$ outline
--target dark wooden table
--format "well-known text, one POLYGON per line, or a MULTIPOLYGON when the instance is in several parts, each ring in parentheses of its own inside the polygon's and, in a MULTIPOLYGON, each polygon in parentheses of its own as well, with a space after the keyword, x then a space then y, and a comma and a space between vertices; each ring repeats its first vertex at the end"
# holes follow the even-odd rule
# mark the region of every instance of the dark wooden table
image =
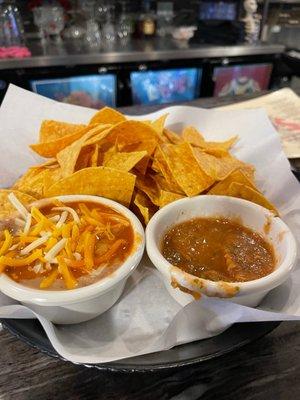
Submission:
MULTIPOLYGON (((58 360, 45 355, 23 343, 4 330, 0 332, 0 400, 68 399, 143 400, 194 400, 198 399, 209 400, 279 400, 300 399, 300 322, 285 322, 268 335, 248 345, 241 349, 202 364, 166 372, 123 374, 125 373, 108 373, 58 360)), ((212 107, 222 103, 213 99, 202 99, 189 103, 201 107, 212 107)), ((153 111, 155 108, 133 107, 125 109, 127 113, 135 114, 153 111)), ((225 99, 222 104, 229 101, 225 99)))

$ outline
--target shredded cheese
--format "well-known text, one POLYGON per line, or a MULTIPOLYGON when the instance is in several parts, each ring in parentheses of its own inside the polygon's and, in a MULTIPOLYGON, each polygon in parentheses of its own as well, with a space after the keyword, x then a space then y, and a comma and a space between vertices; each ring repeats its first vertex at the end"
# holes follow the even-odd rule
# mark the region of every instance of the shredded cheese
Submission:
POLYGON ((24 220, 20 218, 16 217, 15 220, 14 219, 16 225, 20 227, 24 227, 24 220))
POLYGON ((32 269, 34 273, 39 274, 43 268, 41 263, 37 263, 37 265, 36 263, 32 269))
POLYGON ((17 243, 13 245, 7 250, 11 251, 15 250, 19 245, 18 243, 17 243))
POLYGON ((21 255, 25 255, 28 254, 36 248, 47 242, 51 234, 47 233, 49 234, 43 236, 43 237, 37 239, 33 242, 31 243, 23 249, 20 252, 21 255))
POLYGON ((6 266, 17 267, 22 267, 32 263, 32 262, 41 258, 42 256, 42 251, 39 249, 35 251, 32 254, 27 257, 23 258, 13 258, 6 256, 1 256, 0 259, 0 264, 2 264, 6 266))
POLYGON ((51 269, 51 265, 48 261, 47 263, 46 261, 45 268, 47 271, 51 271, 52 267, 51 269))
POLYGON ((58 257, 59 267, 58 265, 58 270, 61 274, 63 277, 67 289, 72 289, 77 286, 77 282, 73 275, 69 269, 66 263, 63 258, 64 257, 58 257))
POLYGON ((24 235, 28 235, 31 225, 32 221, 32 217, 30 213, 28 213, 23 231, 24 235))
POLYGON ((17 198, 14 194, 15 193, 10 193, 8 196, 9 201, 10 201, 13 206, 19 213, 25 220, 26 218, 29 213, 25 207, 17 198))
POLYGON ((77 261, 80 261, 82 258, 81 254, 77 252, 76 253, 75 251, 74 256, 77 261))
POLYGON ((60 215, 56 214, 58 215, 55 215, 49 218, 50 221, 54 222, 58 222, 60 218, 60 215))
POLYGON ((46 277, 41 281, 40 286, 41 289, 45 289, 49 287, 54 283, 58 276, 59 272, 57 268, 56 268, 46 277))
POLYGON ((6 252, 12 245, 13 239, 11 235, 7 229, 4 232, 5 239, 0 249, 0 256, 1 256, 6 253, 6 252))
POLYGON ((34 227, 30 233, 33 236, 39 235, 43 230, 44 232, 45 226, 45 222, 42 220, 38 222, 34 227))
POLYGON ((68 216, 68 212, 67 211, 63 211, 61 215, 59 220, 56 225, 56 228, 61 228, 62 226, 65 222, 68 216))
POLYGON ((45 255, 44 258, 46 261, 53 262, 53 260, 60 252, 65 246, 67 239, 65 238, 63 238, 55 244, 45 255))
POLYGON ((85 264, 88 269, 92 269, 94 265, 94 259, 93 254, 94 256, 94 250, 96 238, 92 233, 88 232, 87 232, 85 237, 84 248, 84 256, 85 264))
POLYGON ((80 219, 76 211, 70 207, 64 206, 66 207, 54 207, 53 210, 63 211, 67 211, 68 212, 72 215, 73 219, 76 223, 80 223, 80 219))

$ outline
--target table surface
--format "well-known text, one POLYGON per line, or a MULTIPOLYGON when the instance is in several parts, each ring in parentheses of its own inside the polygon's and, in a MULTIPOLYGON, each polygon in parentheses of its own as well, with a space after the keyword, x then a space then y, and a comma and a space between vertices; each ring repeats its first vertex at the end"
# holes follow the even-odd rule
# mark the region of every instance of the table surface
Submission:
POLYGON ((72 40, 57 42, 52 41, 43 43, 38 40, 30 40, 27 44, 32 53, 32 57, 20 59, 4 59, 0 60, 0 70, 7 70, 23 68, 33 68, 57 66, 98 64, 103 66, 112 63, 145 62, 169 60, 196 59, 245 56, 281 54, 285 51, 285 46, 278 44, 273 44, 259 43, 255 45, 247 44, 225 45, 214 45, 191 43, 184 43, 165 38, 153 38, 155 39, 143 40, 133 39, 124 43, 118 41, 115 43, 104 46, 98 50, 92 50, 87 48, 82 40, 72 40))
MULTIPOLYGON (((203 400, 267 400, 300 399, 300 322, 284 322, 270 334, 236 351, 201 364, 174 370, 149 373, 109 373, 61 361, 45 355, 18 340, 5 330, 0 331, 0 360, 1 364, 0 379, 0 400, 70 399, 141 400, 203 400)), ((210 107, 226 103, 233 100, 200 99, 191 103, 196 106, 210 107)), ((125 109, 128 113, 137 114, 151 111, 155 108, 133 107, 125 109)))

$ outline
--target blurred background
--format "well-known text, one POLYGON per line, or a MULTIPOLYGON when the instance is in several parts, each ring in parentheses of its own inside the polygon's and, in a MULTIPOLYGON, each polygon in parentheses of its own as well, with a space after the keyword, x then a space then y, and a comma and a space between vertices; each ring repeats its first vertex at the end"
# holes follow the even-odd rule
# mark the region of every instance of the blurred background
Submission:
POLYGON ((116 106, 128 106, 134 104, 150 105, 184 102, 201 97, 221 97, 245 95, 289 86, 300 95, 300 0, 214 0, 156 1, 146 0, 138 1, 70 0, 44 1, 40 0, 20 1, 0 1, 0 103, 8 86, 12 83, 58 101, 95 108, 105 105, 116 106))

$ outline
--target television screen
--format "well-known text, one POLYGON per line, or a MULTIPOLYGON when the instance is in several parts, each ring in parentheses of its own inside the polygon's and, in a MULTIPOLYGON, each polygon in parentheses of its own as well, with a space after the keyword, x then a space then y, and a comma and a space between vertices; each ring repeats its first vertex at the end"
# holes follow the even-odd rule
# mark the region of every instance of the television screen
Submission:
POLYGON ((222 1, 218 2, 209 1, 205 1, 200 3, 199 8, 199 20, 229 20, 231 21, 236 19, 237 15, 237 2, 226 2, 222 1))
POLYGON ((214 90, 214 96, 219 97, 224 96, 248 94, 268 89, 272 68, 272 64, 254 64, 252 65, 239 65, 224 67, 218 67, 214 69, 213 78, 215 83, 214 90))
POLYGON ((131 72, 130 76, 133 102, 135 104, 160 104, 193 100, 199 96, 199 86, 201 81, 202 69, 194 68, 182 68, 178 69, 154 70, 145 71, 131 72))
POLYGON ((116 104, 116 75, 110 74, 103 75, 92 75, 62 78, 52 79, 34 80, 30 81, 32 90, 37 93, 46 97, 62 102, 98 109, 104 105, 115 106, 116 104))

